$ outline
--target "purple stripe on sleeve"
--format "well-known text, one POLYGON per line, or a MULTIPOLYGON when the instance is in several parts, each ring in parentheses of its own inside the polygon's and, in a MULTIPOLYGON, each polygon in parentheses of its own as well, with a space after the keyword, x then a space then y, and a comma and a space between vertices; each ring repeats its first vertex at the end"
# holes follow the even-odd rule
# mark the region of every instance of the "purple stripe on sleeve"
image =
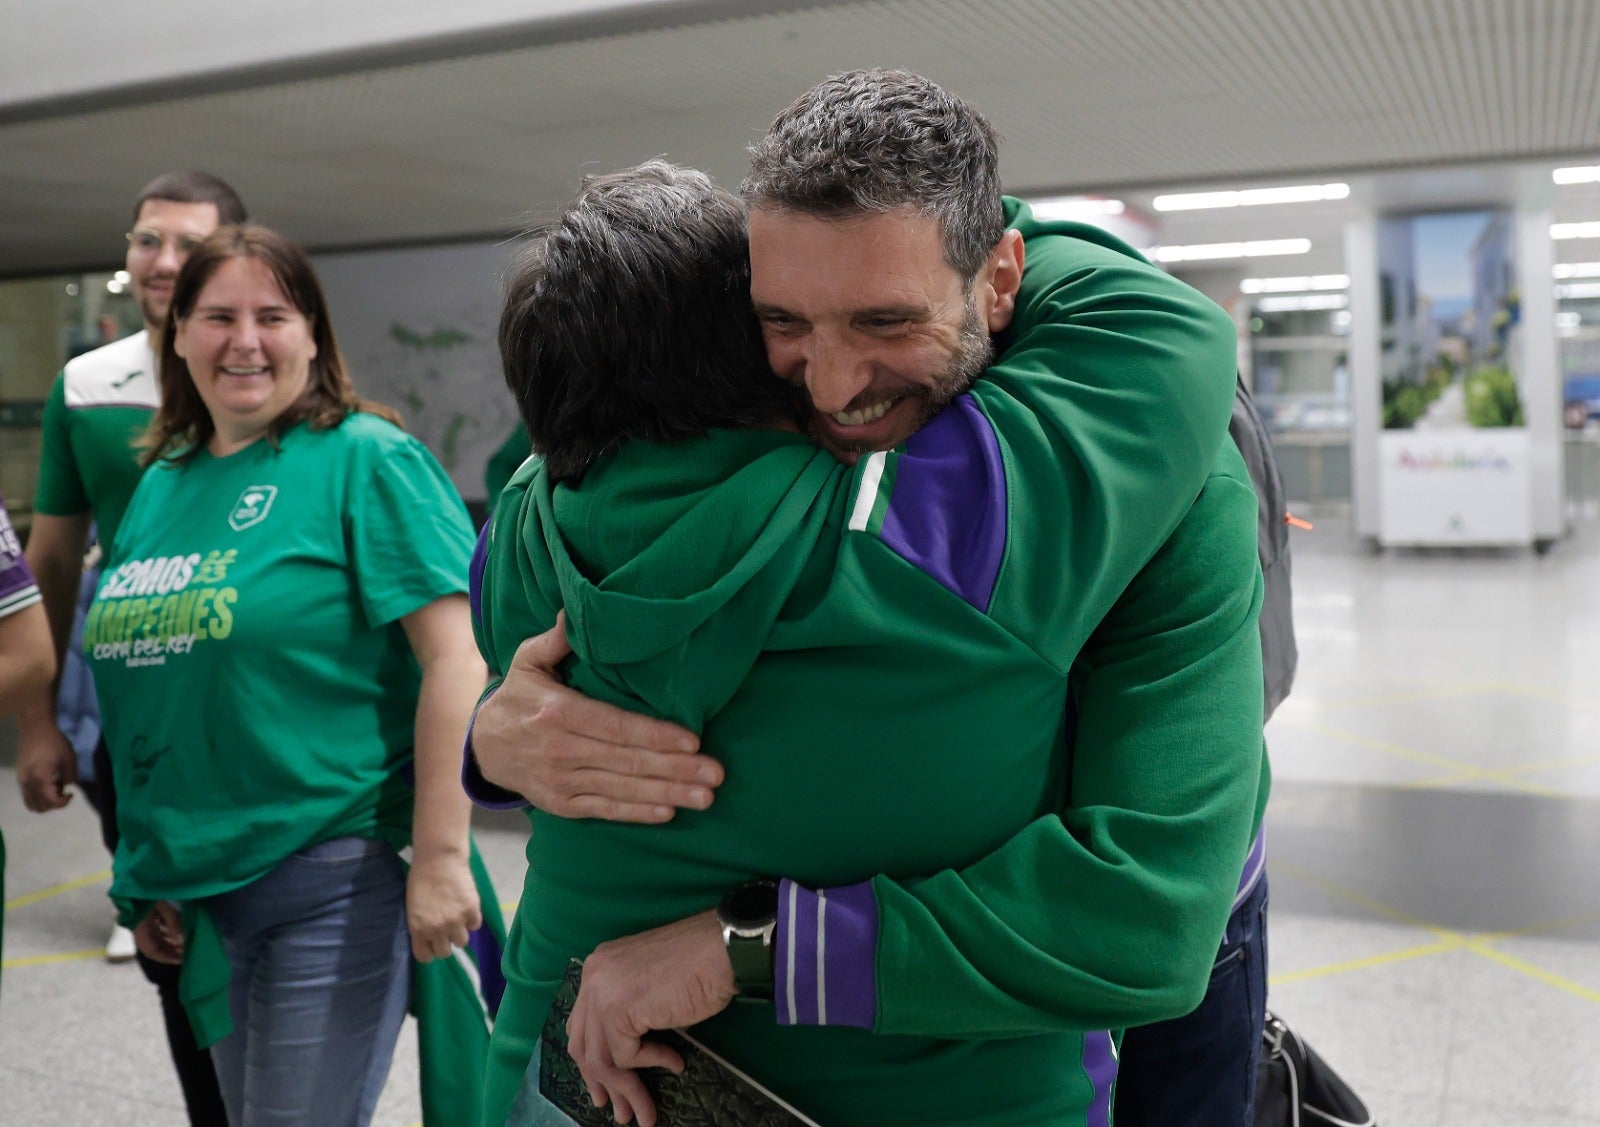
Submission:
POLYGON ((1006 480, 993 427, 970 395, 963 395, 911 437, 897 463, 891 499, 881 529, 881 539, 890 548, 981 611, 987 611, 1003 557, 1007 534, 1006 480))
POLYGON ((0 607, 7 612, 22 609, 39 600, 39 593, 28 568, 20 559, 0 569, 0 607))
POLYGON ((1 500, 0 502, 0 612, 8 613, 22 609, 40 600, 33 575, 22 557, 22 547, 1 500))
POLYGON ((1265 830, 1264 825, 1258 832, 1244 865, 1233 906, 1236 910, 1257 886, 1265 870, 1266 857, 1265 844, 1265 830))
MULTIPOLYGON (((520 809, 530 805, 521 795, 492 783, 483 776, 475 757, 472 740, 476 714, 475 709, 473 719, 469 725, 463 747, 463 764, 461 776, 463 788, 469 797, 476 805, 489 809, 520 809)), ((478 708, 483 707, 480 701, 478 708)))
POLYGON ((779 907, 775 951, 777 1016, 780 1024, 873 1026, 876 1016, 876 987, 875 978, 878 912, 870 882, 813 892, 785 879, 779 885, 779 907))
POLYGON ((821 960, 823 966, 826 1007, 825 1024, 853 1026, 870 1030, 875 1023, 877 1003, 875 977, 878 930, 878 910, 870 881, 825 891, 825 958, 821 960))
POLYGON ((1112 1094, 1118 1071, 1118 1063, 1115 1046, 1111 1033, 1104 1031, 1091 1031, 1084 1034, 1083 1069, 1093 1089, 1093 1096, 1085 1118, 1086 1127, 1110 1127, 1112 1094))
POLYGON ((474 624, 481 628, 482 620, 482 592, 483 576, 486 564, 489 536, 492 519, 483 526, 470 560, 469 571, 469 601, 474 624))
POLYGON ((469 933, 468 948, 477 969, 481 992, 487 1010, 491 1016, 497 1015, 507 986, 502 970, 503 949, 488 926, 485 925, 469 933))

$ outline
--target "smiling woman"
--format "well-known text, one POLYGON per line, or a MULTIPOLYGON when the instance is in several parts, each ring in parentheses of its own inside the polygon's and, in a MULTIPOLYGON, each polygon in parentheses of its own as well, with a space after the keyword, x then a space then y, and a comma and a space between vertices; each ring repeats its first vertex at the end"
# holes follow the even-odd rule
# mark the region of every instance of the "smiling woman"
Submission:
POLYGON ((370 1119, 406 1008, 411 960, 446 958, 483 920, 469 861, 468 806, 457 779, 460 738, 485 677, 473 645, 465 595, 472 532, 464 507, 437 461, 387 410, 358 397, 341 359, 321 287, 303 250, 266 228, 225 226, 196 246, 176 277, 159 357, 162 400, 145 440, 146 472, 130 502, 84 626, 120 806, 111 895, 147 959, 183 963, 184 1001, 201 1043, 210 1043, 220 1091, 233 1127, 287 1121, 359 1127, 370 1119), (413 847, 409 873, 397 852, 413 847))
POLYGON ((308 318, 291 304, 264 261, 236 256, 222 263, 197 296, 194 309, 174 323, 173 351, 188 363, 190 377, 216 428, 209 445, 212 453, 223 457, 262 436, 282 412, 304 393, 317 350, 308 318))
POLYGON ((162 343, 160 373, 163 408, 153 421, 144 458, 146 465, 168 457, 188 462, 202 447, 220 458, 264 436, 275 441, 296 424, 311 419, 314 430, 334 426, 353 411, 373 414, 399 425, 398 415, 387 407, 360 399, 354 390, 336 342, 323 291, 303 251, 280 234, 259 226, 223 227, 194 250, 176 282, 162 343))

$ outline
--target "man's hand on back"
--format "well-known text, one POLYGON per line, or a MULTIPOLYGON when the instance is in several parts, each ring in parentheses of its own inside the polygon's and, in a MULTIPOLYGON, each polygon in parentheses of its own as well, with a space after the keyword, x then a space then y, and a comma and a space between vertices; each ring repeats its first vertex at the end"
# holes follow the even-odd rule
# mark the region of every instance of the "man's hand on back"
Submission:
POLYGON ((714 788, 724 780, 721 765, 698 752, 699 738, 683 728, 591 700, 560 683, 555 670, 570 651, 562 621, 552 630, 522 642, 501 684, 479 709, 472 727, 472 747, 479 769, 486 780, 523 796, 537 808, 564 817, 643 823, 669 822, 678 807, 703 810, 712 803, 714 788))

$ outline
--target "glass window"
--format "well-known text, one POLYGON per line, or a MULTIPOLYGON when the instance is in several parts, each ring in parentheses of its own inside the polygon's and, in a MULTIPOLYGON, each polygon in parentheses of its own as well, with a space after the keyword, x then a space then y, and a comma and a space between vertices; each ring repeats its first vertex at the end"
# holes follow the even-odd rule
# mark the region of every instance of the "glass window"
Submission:
POLYGON ((1274 432, 1348 432, 1351 418, 1347 354, 1350 317, 1343 294, 1293 296, 1263 295, 1252 300, 1248 322, 1255 399, 1263 417, 1274 432))
POLYGON ((54 378, 68 359, 140 330, 143 317, 121 278, 109 272, 0 281, 0 491, 16 524, 24 534, 30 525, 39 454, 39 436, 44 403, 54 378))

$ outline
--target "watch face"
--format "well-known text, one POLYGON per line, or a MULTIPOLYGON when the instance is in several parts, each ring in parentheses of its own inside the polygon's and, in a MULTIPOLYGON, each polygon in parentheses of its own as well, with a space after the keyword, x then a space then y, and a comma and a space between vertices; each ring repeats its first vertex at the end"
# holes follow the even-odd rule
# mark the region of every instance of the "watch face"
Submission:
POLYGON ((719 912, 726 923, 737 928, 755 928, 771 923, 777 915, 777 885, 770 881, 751 881, 732 890, 722 899, 719 912))

